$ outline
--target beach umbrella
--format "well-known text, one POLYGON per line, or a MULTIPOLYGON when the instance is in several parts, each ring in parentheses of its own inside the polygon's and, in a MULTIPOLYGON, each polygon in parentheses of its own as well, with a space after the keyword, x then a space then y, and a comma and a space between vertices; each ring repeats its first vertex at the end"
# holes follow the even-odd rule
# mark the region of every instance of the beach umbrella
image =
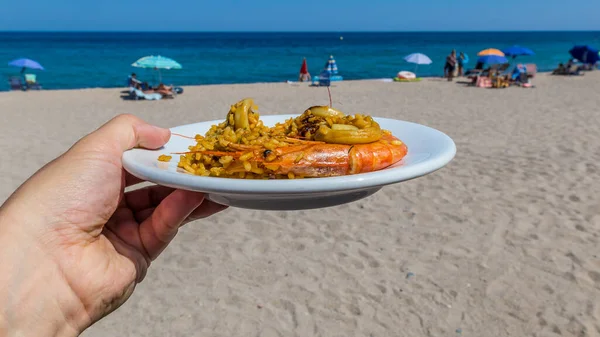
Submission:
POLYGON ((508 59, 504 56, 492 55, 486 55, 478 58, 478 62, 491 65, 494 64, 501 64, 508 63, 508 59))
POLYGON ((508 48, 507 48, 502 51, 503 52, 505 56, 512 56, 514 59, 517 56, 536 55, 535 54, 531 49, 523 47, 516 45, 515 45, 508 48))
POLYGON ((583 63, 593 64, 599 61, 600 59, 599 51, 596 49, 588 45, 579 45, 573 47, 569 52, 573 57, 583 63))
POLYGON ((161 76, 160 69, 182 69, 182 67, 179 63, 172 59, 158 55, 158 56, 151 55, 153 56, 146 56, 139 59, 131 65, 131 66, 142 68, 149 68, 153 69, 158 70, 159 76, 159 81, 162 82, 161 76))
POLYGON ((145 68, 166 69, 182 69, 182 67, 179 63, 172 59, 158 55, 159 56, 155 56, 146 56, 139 59, 131 65, 137 67, 145 68))
POLYGON ((404 60, 408 62, 418 64, 416 65, 423 64, 431 64, 432 60, 426 55, 419 53, 414 53, 404 57, 404 60))
POLYGON ((336 74, 338 73, 338 69, 335 61, 332 55, 330 55, 330 56, 327 62, 326 62, 324 70, 332 74, 336 74))
POLYGON ((416 72, 419 64, 431 64, 432 60, 426 55, 421 53, 413 53, 404 57, 404 60, 410 63, 414 63, 416 64, 415 69, 415 74, 416 72))
POLYGON ((308 72, 306 58, 304 58, 303 61, 300 71, 300 74, 308 74, 308 72))
POLYGON ((22 59, 17 59, 12 61, 7 64, 11 66, 22 68, 21 72, 24 72, 25 68, 35 69, 44 70, 44 68, 37 62, 33 60, 25 58, 20 58, 22 59))
POLYGON ((485 56, 492 55, 501 56, 505 56, 505 54, 501 51, 497 49, 493 48, 489 48, 481 51, 476 55, 481 56, 485 56))

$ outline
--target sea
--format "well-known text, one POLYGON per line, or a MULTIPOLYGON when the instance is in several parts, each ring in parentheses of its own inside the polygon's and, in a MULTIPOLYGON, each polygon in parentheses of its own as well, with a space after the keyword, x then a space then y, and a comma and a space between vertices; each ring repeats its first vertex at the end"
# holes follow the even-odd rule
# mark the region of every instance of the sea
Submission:
POLYGON ((29 71, 37 74, 38 81, 44 89, 63 89, 124 87, 129 74, 135 72, 142 81, 157 83, 158 71, 132 67, 132 63, 143 56, 160 55, 174 59, 182 65, 182 70, 161 70, 162 83, 178 85, 194 85, 296 81, 304 57, 307 61, 309 71, 314 77, 322 71, 329 57, 333 55, 340 75, 346 80, 392 78, 401 70, 414 71, 420 77, 442 76, 445 57, 454 49, 467 54, 470 60, 467 68, 474 66, 479 51, 489 48, 501 49, 514 45, 524 46, 533 50, 536 55, 519 57, 512 62, 535 63, 540 71, 550 71, 570 58, 568 51, 575 45, 585 44, 600 48, 600 31, 583 31, 547 32, 296 32, 81 32, 0 32, 0 74, 6 79, 0 86, 1 91, 9 90, 8 77, 19 74, 21 69, 8 66, 9 61, 19 58, 29 58, 37 61, 44 67, 44 71, 29 71), (403 60, 404 56, 413 53, 423 53, 433 61, 430 65, 414 65, 403 60))

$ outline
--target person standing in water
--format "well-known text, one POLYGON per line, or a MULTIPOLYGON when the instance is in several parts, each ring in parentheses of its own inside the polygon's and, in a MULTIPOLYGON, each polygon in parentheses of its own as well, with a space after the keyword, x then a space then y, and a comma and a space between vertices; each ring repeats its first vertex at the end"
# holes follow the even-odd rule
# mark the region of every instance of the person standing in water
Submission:
POLYGON ((446 57, 446 61, 444 69, 445 76, 447 76, 448 80, 448 81, 452 81, 454 74, 454 73, 456 66, 457 61, 456 56, 456 50, 452 50, 451 54, 446 57))
POLYGON ((458 68, 458 76, 463 76, 464 74, 464 66, 468 61, 468 59, 463 52, 460 52, 459 56, 457 60, 458 68))

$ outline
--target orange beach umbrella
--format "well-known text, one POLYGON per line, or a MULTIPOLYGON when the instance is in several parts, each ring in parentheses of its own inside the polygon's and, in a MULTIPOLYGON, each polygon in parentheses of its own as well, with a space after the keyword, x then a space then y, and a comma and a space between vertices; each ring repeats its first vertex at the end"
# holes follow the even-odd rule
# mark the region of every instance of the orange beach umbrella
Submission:
POLYGON ((488 56, 492 55, 499 56, 505 56, 505 54, 501 51, 497 49, 493 48, 489 48, 481 51, 476 55, 481 56, 488 56))

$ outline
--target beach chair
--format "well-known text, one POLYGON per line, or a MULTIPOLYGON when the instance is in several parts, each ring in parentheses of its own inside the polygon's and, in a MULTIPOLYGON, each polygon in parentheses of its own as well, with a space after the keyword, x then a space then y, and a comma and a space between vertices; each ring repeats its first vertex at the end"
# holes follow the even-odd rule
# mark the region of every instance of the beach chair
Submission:
POLYGON ((323 71, 319 76, 318 85, 321 86, 328 86, 329 88, 331 81, 331 74, 327 71, 323 71))
POLYGON ((509 70, 510 64, 509 63, 505 63, 500 65, 499 65, 496 70, 496 74, 500 76, 501 75, 507 75, 509 74, 509 70))
POLYGON ((464 74, 466 76, 470 78, 475 78, 479 75, 481 75, 484 71, 483 67, 485 63, 479 62, 478 61, 475 67, 475 68, 467 70, 464 74))
POLYGON ((515 84, 523 88, 532 88, 534 87, 530 81, 530 79, 525 72, 521 73, 520 73, 519 77, 515 80, 515 84))
MULTIPOLYGON (((485 69, 479 68, 468 70, 465 76, 472 81, 471 83, 472 85, 476 85, 477 81, 478 81, 479 77, 489 77, 491 73, 501 71, 499 70, 504 71, 508 68, 509 64, 504 64, 500 65, 498 64, 494 64, 485 69)), ((477 66, 480 67, 479 63, 477 66)))
POLYGON ((26 85, 27 89, 41 90, 41 87, 38 82, 37 84, 36 75, 34 74, 25 74, 26 85))
POLYGON ((25 87, 21 81, 20 77, 14 76, 10 76, 9 79, 10 90, 25 90, 25 87))
POLYGON ((517 64, 511 73, 511 80, 516 81, 520 78, 521 74, 526 74, 526 69, 524 65, 522 64, 517 64))
POLYGON ((464 77, 465 76, 469 78, 472 78, 477 76, 483 73, 484 70, 482 69, 469 69, 464 73, 464 77))
POLYGON ((579 65, 579 70, 582 71, 590 71, 594 70, 594 65, 586 63, 585 63, 580 66, 579 65))
POLYGON ((527 75, 530 78, 534 78, 537 72, 537 65, 535 64, 526 64, 525 67, 527 75))
POLYGON ((479 78, 483 76, 487 76, 484 72, 484 70, 474 70, 476 71, 471 71, 469 75, 466 75, 467 79, 471 80, 470 81, 468 85, 471 86, 475 86, 479 78))
POLYGON ((575 64, 573 64, 566 70, 566 74, 564 75, 569 75, 580 76, 585 74, 583 72, 582 74, 580 67, 575 64))
POLYGON ((141 84, 141 81, 138 80, 133 78, 130 74, 127 78, 126 82, 126 86, 129 87, 134 87, 136 83, 137 84, 141 84))
POLYGON ((510 86, 510 82, 507 78, 506 76, 495 76, 492 80, 492 87, 495 88, 507 88, 510 86))
POLYGON ((133 92, 135 100, 143 99, 148 100, 159 100, 163 98, 163 97, 161 94, 157 93, 147 94, 138 89, 134 89, 133 92))
MULTIPOLYGON (((474 69, 470 71, 470 75, 466 77, 472 81, 468 84, 471 86, 475 86, 479 87, 482 82, 486 82, 485 78, 491 79, 494 75, 493 74, 498 70, 499 66, 499 65, 495 64, 485 69, 474 69), (481 78, 485 79, 481 80, 481 78)), ((490 86, 488 87, 491 87, 491 83, 490 81, 490 86)))

